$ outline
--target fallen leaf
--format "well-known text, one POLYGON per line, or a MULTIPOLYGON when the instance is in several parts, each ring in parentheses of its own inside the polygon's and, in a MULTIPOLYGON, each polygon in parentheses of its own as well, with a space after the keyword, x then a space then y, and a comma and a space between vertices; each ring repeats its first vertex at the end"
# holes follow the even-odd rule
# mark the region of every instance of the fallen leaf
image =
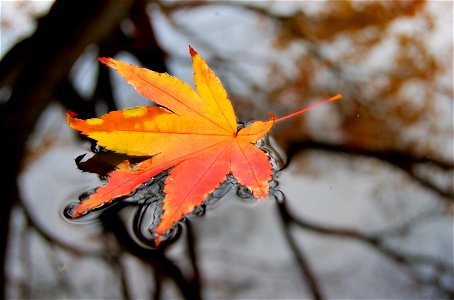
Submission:
MULTIPOLYGON (((117 165, 115 170, 108 174, 108 182, 74 207, 73 217, 76 218, 96 208, 132 193, 136 188, 163 171, 171 169, 165 181, 163 207, 164 211, 159 224, 155 230, 156 241, 184 216, 190 213, 231 174, 242 185, 250 189, 255 198, 259 199, 267 197, 269 192, 269 181, 272 175, 272 167, 266 154, 255 145, 257 141, 267 134, 275 122, 288 118, 276 119, 272 113, 269 121, 256 121, 245 127, 239 129, 233 107, 221 82, 195 50, 190 47, 190 52, 193 64, 196 92, 188 85, 177 78, 164 73, 158 73, 109 58, 98 58, 101 62, 117 71, 131 85, 140 93, 158 105, 152 106, 142 106, 111 112, 100 117, 85 120, 77 119, 75 113, 69 112, 66 117, 70 127, 97 141, 98 145, 118 153, 149 158, 132 165, 127 159, 117 165)), ((336 100, 341 96, 336 96, 323 102, 336 100)))

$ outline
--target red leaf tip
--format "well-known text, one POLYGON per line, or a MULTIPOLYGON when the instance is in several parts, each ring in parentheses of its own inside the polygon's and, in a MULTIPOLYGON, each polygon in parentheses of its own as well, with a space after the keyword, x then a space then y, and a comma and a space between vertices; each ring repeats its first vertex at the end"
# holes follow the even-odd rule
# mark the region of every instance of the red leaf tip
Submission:
POLYGON ((76 117, 78 114, 77 113, 72 111, 68 111, 67 114, 67 116, 72 117, 76 117))
POLYGON ((191 57, 193 57, 197 55, 198 54, 189 44, 189 50, 191 57))
POLYGON ((112 58, 106 57, 97 57, 98 61, 99 61, 104 64, 111 68, 116 69, 116 65, 114 60, 112 58))

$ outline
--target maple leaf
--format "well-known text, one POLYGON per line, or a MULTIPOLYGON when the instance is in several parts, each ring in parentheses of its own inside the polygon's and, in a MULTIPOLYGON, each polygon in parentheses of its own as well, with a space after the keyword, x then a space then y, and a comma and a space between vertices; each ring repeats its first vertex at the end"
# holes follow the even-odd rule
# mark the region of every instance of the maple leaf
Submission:
MULTIPOLYGON (((233 107, 221 82, 195 50, 189 47, 193 64, 196 92, 188 85, 177 78, 165 73, 158 73, 109 58, 97 58, 103 63, 117 71, 121 76, 141 94, 154 102, 157 106, 140 106, 111 112, 100 117, 84 120, 76 118, 76 114, 72 112, 67 113, 67 121, 70 127, 97 141, 98 145, 115 152, 132 156, 143 156, 150 157, 136 164, 132 164, 126 160, 117 165, 116 169, 108 174, 108 182, 75 206, 73 213, 74 218, 114 200, 128 195, 151 178, 166 170, 170 170, 165 182, 163 206, 164 212, 155 231, 157 245, 160 236, 164 235, 182 217, 190 213, 231 174, 239 183, 251 190, 255 198, 259 199, 267 197, 269 192, 269 181, 272 175, 272 167, 266 154, 255 146, 256 142, 269 132, 274 123, 300 113, 307 109, 279 119, 270 113, 271 119, 267 121, 256 121, 245 127, 239 129, 233 107)), ((333 101, 341 96, 336 96, 325 101, 333 101)))

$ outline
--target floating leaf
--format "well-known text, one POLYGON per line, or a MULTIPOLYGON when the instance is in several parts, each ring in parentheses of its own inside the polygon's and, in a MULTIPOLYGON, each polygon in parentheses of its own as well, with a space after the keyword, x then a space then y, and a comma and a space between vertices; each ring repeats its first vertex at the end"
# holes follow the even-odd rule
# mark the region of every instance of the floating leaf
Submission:
MULTIPOLYGON (((164 73, 158 73, 109 58, 98 58, 101 62, 117 71, 131 85, 140 93, 157 104, 156 106, 140 106, 111 112, 100 117, 84 120, 78 119, 72 111, 67 114, 67 122, 72 128, 97 141, 98 145, 117 153, 148 158, 132 165, 128 159, 117 165, 115 170, 108 174, 108 182, 74 208, 73 217, 77 217, 87 212, 121 197, 129 195, 138 187, 165 170, 170 170, 165 182, 163 207, 164 211, 160 222, 155 230, 157 242, 173 225, 200 205, 209 194, 216 190, 229 174, 235 177, 240 184, 248 188, 257 199, 268 197, 270 181, 272 174, 272 167, 266 154, 255 145, 257 141, 267 134, 275 122, 288 118, 276 119, 272 113, 269 121, 256 121, 245 127, 239 129, 233 107, 221 82, 195 50, 190 47, 194 71, 195 91, 188 85, 177 78, 164 73)), ((341 96, 336 96, 323 102, 337 100, 341 96)))

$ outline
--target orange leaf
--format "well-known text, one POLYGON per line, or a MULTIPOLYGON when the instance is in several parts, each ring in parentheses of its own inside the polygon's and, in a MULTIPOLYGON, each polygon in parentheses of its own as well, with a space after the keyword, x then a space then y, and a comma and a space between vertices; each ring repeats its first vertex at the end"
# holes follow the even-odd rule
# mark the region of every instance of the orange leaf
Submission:
POLYGON ((206 196, 218 188, 228 174, 232 174, 240 183, 250 189, 256 198, 268 197, 269 190, 269 181, 272 175, 272 167, 266 154, 255 146, 256 142, 269 132, 276 120, 273 114, 270 121, 257 121, 239 130, 234 110, 220 81, 194 49, 190 47, 197 93, 186 84, 175 77, 141 68, 108 58, 98 58, 101 62, 114 69, 141 94, 153 101, 160 106, 137 107, 111 112, 100 117, 85 120, 77 119, 74 113, 67 113, 67 122, 72 128, 93 139, 100 145, 109 150, 133 156, 149 156, 150 158, 132 166, 126 161, 118 165, 116 169, 109 174, 107 183, 75 207, 73 217, 77 217, 99 206, 130 194, 138 187, 154 176, 172 167, 165 181, 163 208, 164 212, 160 222, 155 231, 159 244, 159 237, 165 234, 173 225, 203 202, 206 196))

